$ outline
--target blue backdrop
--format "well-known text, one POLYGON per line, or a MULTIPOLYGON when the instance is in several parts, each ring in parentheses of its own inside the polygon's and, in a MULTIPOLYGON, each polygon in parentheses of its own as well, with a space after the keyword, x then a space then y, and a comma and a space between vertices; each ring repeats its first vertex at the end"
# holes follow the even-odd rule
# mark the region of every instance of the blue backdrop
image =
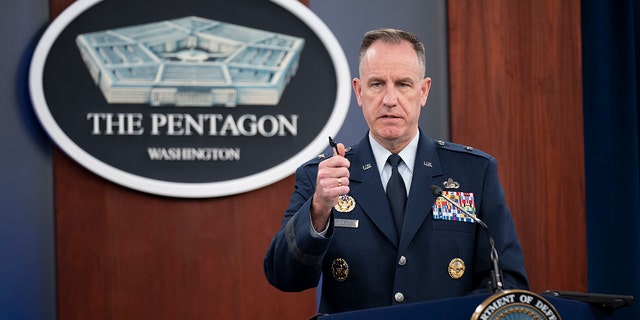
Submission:
MULTIPOLYGON (((639 123, 638 104, 639 48, 640 4, 635 0, 582 0, 582 23, 584 110, 587 228, 589 291, 640 296, 640 222, 639 123)), ((614 319, 640 319, 640 307, 622 308, 614 315, 614 319)))
POLYGON ((0 2, 0 40, 3 44, 0 62, 0 319, 55 319, 55 283, 53 201, 51 143, 37 120, 30 102, 27 86, 30 59, 36 44, 49 19, 49 0, 21 0, 0 2))

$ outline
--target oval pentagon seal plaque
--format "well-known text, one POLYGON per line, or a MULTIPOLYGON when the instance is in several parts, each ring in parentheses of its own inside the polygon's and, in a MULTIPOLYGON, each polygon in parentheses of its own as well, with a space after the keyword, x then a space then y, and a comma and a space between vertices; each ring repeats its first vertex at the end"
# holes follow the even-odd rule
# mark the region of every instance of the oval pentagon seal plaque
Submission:
POLYGON ((192 198, 225 196, 253 190, 276 182, 292 174, 299 165, 325 149, 327 136, 336 135, 345 119, 350 101, 350 71, 341 47, 326 25, 306 7, 295 0, 183 1, 164 0, 150 1, 78 0, 54 20, 38 42, 30 67, 29 88, 35 112, 46 131, 59 148, 77 162, 99 176, 126 187, 157 195, 192 198))

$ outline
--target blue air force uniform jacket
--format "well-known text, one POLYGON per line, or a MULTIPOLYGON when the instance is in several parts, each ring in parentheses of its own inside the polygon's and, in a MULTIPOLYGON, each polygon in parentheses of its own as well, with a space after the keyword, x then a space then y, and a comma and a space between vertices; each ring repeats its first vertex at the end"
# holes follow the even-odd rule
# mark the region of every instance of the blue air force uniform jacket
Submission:
POLYGON ((322 275, 321 299, 318 312, 331 313, 466 295, 475 292, 486 292, 491 267, 489 241, 478 223, 442 219, 441 215, 435 217, 432 209, 436 200, 430 189, 431 184, 439 186, 445 191, 473 193, 477 217, 487 224, 494 238, 504 277, 504 289, 515 288, 528 289, 528 281, 525 274, 523 254, 498 176, 496 159, 485 153, 468 147, 429 139, 421 130, 402 234, 397 234, 390 209, 367 136, 344 156, 350 160, 350 196, 356 204, 350 212, 340 212, 333 208, 329 229, 325 238, 314 238, 310 232, 310 203, 314 192, 318 165, 322 157, 308 162, 297 169, 295 188, 284 216, 282 229, 277 232, 264 259, 265 276, 272 285, 284 291, 300 291, 317 286, 322 275), (450 274, 450 268, 464 264, 464 271, 450 274))

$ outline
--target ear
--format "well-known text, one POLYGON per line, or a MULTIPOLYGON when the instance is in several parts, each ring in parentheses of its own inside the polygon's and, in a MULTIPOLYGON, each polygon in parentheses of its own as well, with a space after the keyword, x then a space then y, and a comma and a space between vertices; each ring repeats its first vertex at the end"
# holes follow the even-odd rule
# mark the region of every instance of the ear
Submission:
POLYGON ((357 100, 357 104, 360 106, 362 106, 361 98, 362 96, 361 91, 362 87, 362 83, 360 79, 359 78, 355 78, 352 80, 352 84, 355 95, 357 100))
POLYGON ((426 77, 422 80, 421 87, 421 106, 425 106, 426 104, 431 85, 431 79, 430 77, 426 77))

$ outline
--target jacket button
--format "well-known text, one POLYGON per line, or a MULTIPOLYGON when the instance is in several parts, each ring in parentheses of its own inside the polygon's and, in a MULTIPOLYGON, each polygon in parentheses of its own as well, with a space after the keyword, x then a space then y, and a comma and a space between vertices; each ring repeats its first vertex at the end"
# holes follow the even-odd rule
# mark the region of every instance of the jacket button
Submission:
POLYGON ((406 264, 407 260, 405 256, 401 256, 398 262, 398 265, 403 266, 406 264))
POLYGON ((400 303, 404 301, 405 298, 403 294, 404 293, 398 292, 396 293, 395 293, 394 297, 396 302, 400 303))

